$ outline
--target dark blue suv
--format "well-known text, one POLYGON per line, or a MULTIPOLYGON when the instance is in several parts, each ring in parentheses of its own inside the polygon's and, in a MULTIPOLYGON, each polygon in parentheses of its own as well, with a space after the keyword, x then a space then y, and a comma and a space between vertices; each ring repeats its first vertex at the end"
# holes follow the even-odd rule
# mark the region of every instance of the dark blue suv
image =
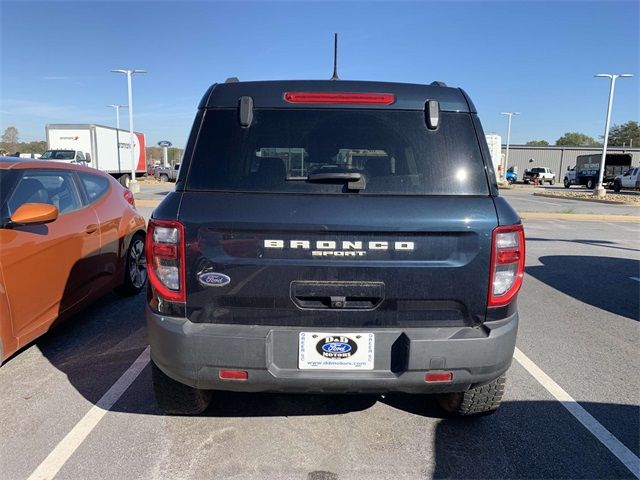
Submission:
POLYGON ((170 414, 195 414, 204 410, 215 390, 321 393, 400 392, 437 394, 442 407, 459 416, 492 412, 499 406, 504 389, 504 375, 512 360, 518 323, 516 298, 524 272, 524 233, 519 217, 498 192, 485 137, 473 103, 463 90, 435 82, 430 85, 343 81, 296 81, 244 82, 230 81, 210 87, 199 105, 175 188, 155 210, 148 229, 147 249, 150 286, 147 314, 155 391, 159 405, 170 414))

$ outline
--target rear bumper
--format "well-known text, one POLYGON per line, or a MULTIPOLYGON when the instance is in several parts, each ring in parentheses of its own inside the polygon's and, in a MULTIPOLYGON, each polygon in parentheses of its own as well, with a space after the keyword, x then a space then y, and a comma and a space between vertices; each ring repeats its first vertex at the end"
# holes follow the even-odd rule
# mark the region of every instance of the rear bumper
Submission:
MULTIPOLYGON (((311 371, 298 369, 298 333, 309 328, 204 324, 196 324, 185 319, 157 315, 147 307, 147 319, 152 360, 166 375, 189 386, 205 389, 256 392, 345 393, 381 393, 385 392, 430 393, 467 390, 471 386, 489 382, 498 377, 510 367, 514 350, 518 323, 517 313, 503 320, 485 323, 482 328, 456 327, 400 329, 371 328, 361 331, 375 334, 374 370, 365 371, 311 371), (453 371, 453 381, 449 383, 425 383, 424 378, 426 371, 453 371), (240 369, 248 372, 248 380, 219 380, 219 369, 240 369)), ((326 333, 340 333, 340 328, 326 333)))

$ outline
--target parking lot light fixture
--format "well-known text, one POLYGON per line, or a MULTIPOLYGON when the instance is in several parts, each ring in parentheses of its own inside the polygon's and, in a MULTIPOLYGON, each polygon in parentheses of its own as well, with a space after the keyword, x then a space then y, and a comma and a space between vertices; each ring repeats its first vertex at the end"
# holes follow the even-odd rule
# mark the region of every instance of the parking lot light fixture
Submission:
POLYGON ((106 105, 115 109, 116 113, 116 129, 120 129, 120 108, 126 108, 129 106, 125 105, 115 104, 106 105))
POLYGON ((119 112, 120 108, 125 108, 128 106, 126 105, 114 104, 106 105, 115 109, 116 113, 116 147, 118 163, 118 170, 121 170, 120 145, 119 133, 120 129, 120 116, 119 112))
POLYGON ((147 73, 146 71, 134 69, 115 69, 111 72, 118 73, 122 73, 127 75, 128 97, 129 128, 130 134, 131 169, 131 179, 129 185, 129 189, 136 194, 139 190, 139 185, 136 179, 136 165, 134 147, 133 118, 132 84, 132 74, 138 74, 147 73))
POLYGON ((503 181, 505 177, 505 172, 508 165, 509 159, 510 137, 512 117, 521 113, 517 112, 501 112, 501 115, 505 115, 508 116, 508 128, 506 148, 506 153, 505 157, 504 166, 501 162, 501 168, 500 177, 503 181))
POLYGON ((610 78, 610 87, 604 134, 602 155, 600 163, 598 181, 594 195, 597 197, 602 198, 606 196, 606 191, 603 186, 603 179, 608 141, 612 106, 613 102, 615 86, 615 82, 618 77, 626 78, 634 76, 631 74, 610 74, 603 73, 594 75, 596 77, 610 78))

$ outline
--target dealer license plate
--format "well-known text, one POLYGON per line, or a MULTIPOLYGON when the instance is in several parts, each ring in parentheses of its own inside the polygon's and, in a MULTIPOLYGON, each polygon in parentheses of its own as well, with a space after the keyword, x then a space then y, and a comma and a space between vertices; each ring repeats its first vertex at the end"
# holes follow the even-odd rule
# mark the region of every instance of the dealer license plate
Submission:
POLYGON ((316 332, 299 332, 299 360, 298 365, 300 369, 352 370, 372 370, 374 365, 374 343, 375 339, 373 333, 338 333, 316 332))

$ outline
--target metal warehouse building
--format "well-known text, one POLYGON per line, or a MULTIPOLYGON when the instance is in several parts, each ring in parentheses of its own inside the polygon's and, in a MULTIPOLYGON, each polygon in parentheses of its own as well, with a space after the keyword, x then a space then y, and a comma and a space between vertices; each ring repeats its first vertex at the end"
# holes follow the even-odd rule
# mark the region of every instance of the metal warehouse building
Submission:
MULTIPOLYGON (((509 159, 507 168, 517 165, 520 178, 526 169, 534 167, 548 167, 556 174, 556 178, 559 182, 563 178, 562 175, 569 167, 575 166, 577 156, 581 155, 602 153, 602 148, 592 147, 556 146, 547 146, 543 147, 522 145, 510 145, 509 152, 509 159)), ((606 152, 611 154, 620 153, 630 154, 632 157, 632 166, 640 166, 640 148, 608 147, 606 152)), ((506 146, 502 144, 502 156, 506 155, 506 146)))

